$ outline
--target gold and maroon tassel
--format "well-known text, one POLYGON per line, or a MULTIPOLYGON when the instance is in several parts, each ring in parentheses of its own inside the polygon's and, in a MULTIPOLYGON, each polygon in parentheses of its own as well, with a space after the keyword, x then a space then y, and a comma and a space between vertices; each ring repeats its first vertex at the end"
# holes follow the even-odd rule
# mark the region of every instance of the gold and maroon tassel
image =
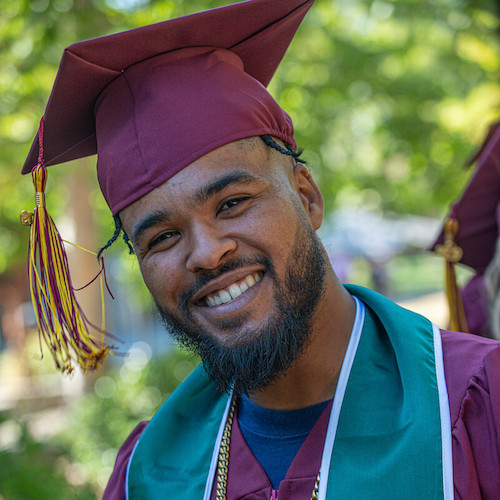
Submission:
MULTIPOLYGON (((21 223, 31 226, 28 257, 28 266, 31 297, 40 337, 48 347, 58 369, 67 374, 72 373, 76 363, 84 371, 96 369, 99 363, 106 358, 111 348, 104 343, 105 327, 103 290, 105 281, 104 260, 99 258, 100 269, 95 279, 99 276, 101 281, 102 309, 102 326, 98 328, 88 321, 76 298, 70 276, 68 262, 63 241, 46 207, 45 200, 45 187, 47 179, 47 171, 43 157, 43 117, 39 129, 39 156, 37 165, 32 169, 32 176, 35 189, 36 206, 33 212, 21 211, 21 223), (101 337, 98 342, 90 333, 91 329, 99 332, 101 337)), ((43 354, 42 342, 40 346, 43 354)))
POLYGON ((464 311, 461 293, 456 281, 455 264, 461 260, 464 251, 456 244, 454 238, 458 230, 459 225, 457 220, 452 214, 446 222, 444 226, 444 244, 436 246, 436 252, 445 259, 445 274, 446 292, 448 301, 450 317, 450 330, 468 332, 468 328, 464 311))

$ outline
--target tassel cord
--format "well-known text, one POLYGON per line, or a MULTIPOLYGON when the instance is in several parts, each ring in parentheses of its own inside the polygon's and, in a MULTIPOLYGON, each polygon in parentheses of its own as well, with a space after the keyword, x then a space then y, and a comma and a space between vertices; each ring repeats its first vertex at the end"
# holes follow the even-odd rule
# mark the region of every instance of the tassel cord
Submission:
MULTIPOLYGON (((51 255, 51 237, 47 242, 41 234, 45 233, 38 228, 45 225, 43 210, 38 210, 34 218, 34 231, 41 236, 34 240, 36 244, 32 256, 31 269, 35 278, 32 283, 39 314, 39 327, 47 344, 51 347, 54 352, 61 353, 63 365, 71 359, 69 345, 77 347, 71 340, 71 334, 74 332, 74 314, 72 318, 73 325, 65 325, 70 333, 68 338, 64 328, 62 318, 67 317, 68 312, 65 299, 59 295, 61 290, 57 285, 57 280, 53 269, 45 267, 43 262, 58 262, 57 256, 51 255), (41 295, 36 292, 41 291, 41 295)), ((74 313, 74 306, 70 312, 74 313)))
MULTIPOLYGON (((34 305, 39 331, 54 358, 57 367, 65 371, 71 371, 74 358, 84 371, 89 368, 94 368, 99 361, 107 355, 109 348, 103 344, 105 332, 104 316, 105 312, 104 300, 102 300, 102 327, 98 328, 88 320, 76 300, 69 272, 69 266, 63 242, 51 218, 46 209, 43 191, 45 187, 46 171, 44 165, 38 165, 32 173, 36 192, 36 206, 33 216, 29 249, 29 275, 32 301, 34 305), (88 333, 89 327, 100 331, 103 347, 99 347, 97 342, 88 333)), ((101 282, 101 293, 104 294, 104 282, 109 291, 105 277, 104 264, 101 259, 99 272, 92 282, 100 276, 101 282)))
POLYGON ((456 331, 468 332, 461 294, 456 281, 455 264, 461 260, 463 253, 462 249, 457 245, 454 238, 458 230, 458 222, 455 217, 453 210, 452 214, 446 222, 444 226, 444 241, 442 245, 437 245, 436 250, 445 260, 445 281, 450 317, 450 329, 456 331))
MULTIPOLYGON (((61 342, 59 325, 54 324, 52 315, 48 314, 50 302, 46 292, 46 287, 45 272, 41 270, 41 278, 37 269, 36 262, 38 261, 39 251, 36 238, 31 240, 36 244, 30 246, 30 264, 29 268, 30 272, 31 294, 33 304, 36 304, 36 317, 39 331, 47 346, 51 348, 51 353, 57 365, 60 369, 69 362, 70 357, 66 342, 61 342)), ((36 233, 38 230, 38 218, 34 217, 32 231, 36 233)))

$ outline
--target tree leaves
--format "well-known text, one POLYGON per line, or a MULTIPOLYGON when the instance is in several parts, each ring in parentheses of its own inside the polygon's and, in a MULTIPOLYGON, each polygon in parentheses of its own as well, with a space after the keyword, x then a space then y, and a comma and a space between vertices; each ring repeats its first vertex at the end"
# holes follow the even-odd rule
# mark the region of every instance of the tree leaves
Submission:
MULTIPOLYGON (((457 197, 468 175, 461 166, 482 139, 489 124, 497 118, 500 93, 498 81, 499 57, 498 20, 495 2, 464 0, 388 1, 348 0, 317 0, 306 19, 270 86, 271 92, 294 119, 297 139, 311 163, 330 209, 347 202, 358 206, 369 204, 374 208, 431 215, 442 214, 449 203, 457 197)), ((32 206, 31 181, 18 175, 46 103, 64 47, 76 41, 178 16, 232 2, 211 0, 95 0, 42 0, 13 2, 0 0, 0 55, 2 62, 0 79, 0 224, 10 235, 10 245, 0 245, 0 272, 5 271, 8 263, 24 260, 25 229, 17 225, 18 210, 32 206)), ((63 210, 63 201, 50 197, 55 215, 63 210)), ((65 177, 67 171, 51 168, 51 177, 65 177)))

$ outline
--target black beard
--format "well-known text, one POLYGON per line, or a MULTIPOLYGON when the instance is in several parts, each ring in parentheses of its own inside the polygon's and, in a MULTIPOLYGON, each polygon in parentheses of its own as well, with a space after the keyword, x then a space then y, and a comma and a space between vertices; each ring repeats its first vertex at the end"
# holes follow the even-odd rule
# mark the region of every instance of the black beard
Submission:
POLYGON ((238 259, 225 264, 215 271, 206 271, 199 275, 196 285, 183 293, 179 301, 179 308, 183 313, 183 318, 157 305, 160 316, 167 329, 177 343, 200 356, 207 374, 220 390, 227 393, 233 388, 236 394, 253 394, 276 380, 301 356, 311 339, 313 316, 323 292, 326 272, 325 254, 317 236, 307 221, 299 216, 299 228, 287 267, 284 283, 280 281, 269 259, 265 258, 248 260, 238 259), (259 329, 244 330, 245 318, 219 324, 221 330, 241 330, 237 333, 227 334, 227 340, 220 341, 201 329, 193 319, 188 307, 189 297, 212 279, 232 269, 255 263, 264 265, 267 277, 273 279, 275 304, 270 319, 259 329))

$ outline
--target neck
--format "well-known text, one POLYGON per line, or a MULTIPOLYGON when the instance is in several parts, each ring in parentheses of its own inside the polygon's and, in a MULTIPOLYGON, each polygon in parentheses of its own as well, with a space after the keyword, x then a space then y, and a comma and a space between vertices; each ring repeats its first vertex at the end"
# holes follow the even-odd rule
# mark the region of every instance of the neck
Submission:
POLYGON ((338 378, 354 322, 356 310, 355 301, 340 283, 331 270, 325 280, 325 292, 317 308, 314 318, 311 340, 305 351, 281 377, 261 390, 250 395, 250 399, 255 403, 266 408, 284 410, 304 408, 330 399, 334 396, 338 378))

